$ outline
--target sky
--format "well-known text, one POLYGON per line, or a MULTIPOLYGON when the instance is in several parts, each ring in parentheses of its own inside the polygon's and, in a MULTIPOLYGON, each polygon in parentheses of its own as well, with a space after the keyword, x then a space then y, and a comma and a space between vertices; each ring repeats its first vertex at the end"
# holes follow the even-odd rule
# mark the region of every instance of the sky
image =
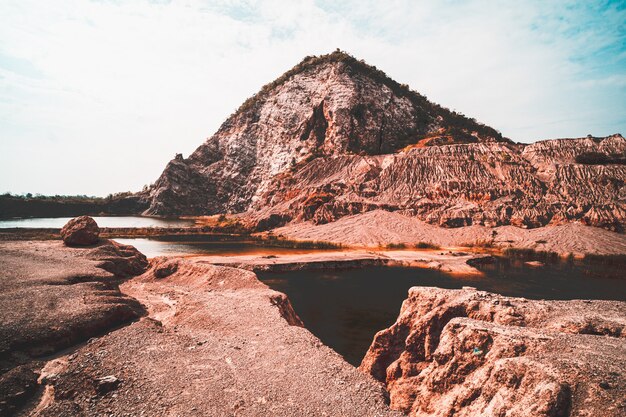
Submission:
POLYGON ((120 191, 137 191, 156 180, 169 160, 178 152, 186 157, 217 130, 221 123, 247 98, 307 56, 327 53, 339 48, 385 71, 390 77, 427 96, 432 101, 465 114, 495 128, 518 143, 543 139, 626 133, 626 1, 555 1, 419 0, 356 1, 198 0, 176 1, 1 0, 0 5, 0 192, 105 196, 120 191))

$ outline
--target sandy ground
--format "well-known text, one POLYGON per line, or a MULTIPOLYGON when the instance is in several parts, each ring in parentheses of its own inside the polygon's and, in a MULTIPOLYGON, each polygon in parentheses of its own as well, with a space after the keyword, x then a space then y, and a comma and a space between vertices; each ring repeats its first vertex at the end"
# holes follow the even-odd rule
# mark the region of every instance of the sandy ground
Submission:
POLYGON ((376 251, 358 250, 345 250, 343 251, 327 251, 305 254, 260 255, 262 254, 231 256, 202 256, 193 258, 201 263, 229 266, 256 271, 279 271, 307 269, 317 269, 340 268, 387 265, 388 266, 410 266, 436 269, 453 274, 482 274, 479 270, 469 265, 466 261, 486 256, 478 254, 459 252, 426 250, 428 251, 408 250, 376 251))
POLYGON ((503 247, 529 248, 566 254, 573 253, 577 255, 590 254, 626 254, 626 235, 575 223, 531 229, 524 229, 513 226, 504 226, 493 228, 482 226, 472 226, 457 228, 441 228, 397 213, 375 210, 366 213, 345 217, 335 222, 322 225, 315 225, 311 223, 300 223, 274 229, 274 233, 289 239, 324 241, 354 246, 369 247, 377 247, 392 243, 414 244, 420 242, 426 242, 445 247, 470 246, 493 241, 494 246, 503 247))

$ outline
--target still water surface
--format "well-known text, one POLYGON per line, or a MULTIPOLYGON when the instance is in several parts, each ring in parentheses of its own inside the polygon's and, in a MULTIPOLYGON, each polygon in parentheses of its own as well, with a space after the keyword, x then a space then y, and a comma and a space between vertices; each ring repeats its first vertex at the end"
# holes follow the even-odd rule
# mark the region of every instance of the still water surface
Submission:
POLYGON ((626 300, 626 280, 621 272, 615 268, 564 263, 550 264, 540 268, 530 268, 521 263, 504 262, 483 267, 484 276, 453 276, 434 270, 414 268, 388 267, 373 267, 360 269, 327 271, 301 271, 281 273, 257 273, 260 279, 272 288, 287 294, 296 312, 309 330, 355 366, 359 365, 376 332, 393 325, 410 286, 429 286, 454 289, 468 286, 505 295, 538 299, 591 299, 626 300))
POLYGON ((292 254, 301 254, 315 252, 321 250, 309 249, 302 249, 275 247, 259 244, 252 241, 223 241, 211 240, 212 236, 201 236, 178 236, 147 238, 114 238, 114 240, 120 243, 133 246, 149 258, 160 256, 185 255, 221 255, 225 256, 263 254, 269 255, 292 254))
MULTIPOLYGON (((140 227, 183 227, 193 225, 193 220, 171 219, 137 216, 92 216, 100 227, 117 227, 121 228, 140 227)), ((0 228, 62 228, 72 217, 59 217, 57 218, 36 218, 14 219, 6 219, 0 220, 0 228)))

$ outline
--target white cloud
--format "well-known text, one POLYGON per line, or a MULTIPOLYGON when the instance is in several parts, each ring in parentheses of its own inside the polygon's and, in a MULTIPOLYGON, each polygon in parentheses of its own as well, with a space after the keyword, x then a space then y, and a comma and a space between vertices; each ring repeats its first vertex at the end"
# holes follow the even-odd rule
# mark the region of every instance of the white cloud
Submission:
POLYGON ((494 8, 494 3, 481 0, 464 2, 394 1, 385 2, 235 1, 110 2, 25 0, 0 3, 0 191, 102 194, 128 189, 135 190, 156 179, 167 161, 177 152, 190 153, 246 98, 307 55, 325 53, 339 47, 386 71, 390 76, 427 95, 432 100, 465 113, 495 127, 514 140, 529 141, 541 138, 612 133, 624 127, 624 51, 610 49, 623 44, 624 11, 580 5, 570 2, 512 2, 506 7, 494 8))

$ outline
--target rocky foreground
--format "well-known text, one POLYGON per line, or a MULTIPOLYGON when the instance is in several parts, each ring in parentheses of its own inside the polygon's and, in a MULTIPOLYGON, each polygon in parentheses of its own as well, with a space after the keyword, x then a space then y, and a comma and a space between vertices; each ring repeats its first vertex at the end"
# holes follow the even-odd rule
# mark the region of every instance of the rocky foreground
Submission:
POLYGON ((0 415, 10 414, 30 399, 39 389, 37 382, 39 371, 45 362, 45 358, 142 316, 145 309, 134 299, 119 292, 118 284, 131 276, 141 274, 148 265, 146 258, 134 248, 109 241, 103 241, 88 248, 70 248, 59 241, 31 242, 0 243, 0 415))
POLYGON ((0 415, 75 416, 122 415, 365 416, 401 415, 401 410, 416 415, 505 415, 530 416, 623 415, 626 380, 626 303, 597 301, 533 301, 509 298, 472 290, 452 291, 433 288, 412 288, 395 326, 378 334, 360 369, 354 368, 304 328, 285 295, 272 290, 258 280, 252 271, 210 264, 208 258, 154 258, 149 264, 134 248, 103 240, 93 246, 73 249, 58 242, 6 242, 0 244, 1 292, 0 328, 1 336, 0 415))
POLYGON ((448 290, 426 287, 413 287, 395 324, 377 334, 360 368, 386 384, 391 398, 391 407, 408 413, 412 416, 597 416, 623 416, 626 411, 626 303, 605 301, 537 301, 501 296, 472 289, 448 290))
POLYGON ((105 241, 93 248, 68 248, 57 242, 3 243, 0 247, 0 265, 5 272, 2 281, 2 307, 0 319, 3 366, 0 378, 0 415, 37 415, 41 416, 142 415, 289 416, 298 415, 372 416, 397 415, 386 406, 386 393, 378 382, 354 368, 304 328, 284 295, 271 290, 259 281, 252 272, 182 259, 155 259, 146 273, 117 287, 119 280, 135 264, 137 257, 113 242, 105 241), (121 273, 114 276, 103 267, 121 273))

